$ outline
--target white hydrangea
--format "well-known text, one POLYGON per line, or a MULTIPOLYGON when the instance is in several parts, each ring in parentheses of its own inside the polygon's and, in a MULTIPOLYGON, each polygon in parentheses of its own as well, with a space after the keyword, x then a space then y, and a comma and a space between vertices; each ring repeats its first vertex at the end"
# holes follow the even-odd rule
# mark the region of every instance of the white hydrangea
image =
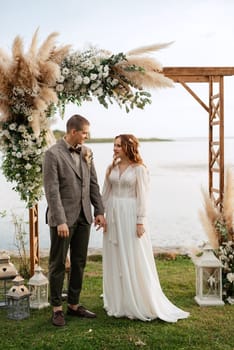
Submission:
POLYGON ((26 170, 30 170, 32 167, 32 165, 28 163, 25 165, 26 170))
POLYGON ((74 80, 74 83, 78 85, 80 85, 81 84, 83 80, 81 76, 79 75, 78 74, 74 80))
POLYGON ((17 124, 16 123, 12 123, 9 125, 9 129, 12 130, 16 130, 17 124))
POLYGON ((234 281, 234 273, 228 273, 226 277, 227 277, 227 280, 231 283, 233 283, 234 281))
POLYGON ((91 82, 90 81, 89 77, 85 76, 83 79, 83 83, 86 85, 87 85, 91 82))
POLYGON ((90 78, 91 81, 96 80, 98 76, 97 74, 93 73, 91 73, 90 78))
POLYGON ((56 87, 56 91, 58 92, 62 92, 64 89, 64 85, 62 84, 57 84, 56 87))
POLYGON ((62 70, 62 75, 66 75, 65 76, 69 74, 70 72, 70 70, 66 67, 65 66, 62 70))

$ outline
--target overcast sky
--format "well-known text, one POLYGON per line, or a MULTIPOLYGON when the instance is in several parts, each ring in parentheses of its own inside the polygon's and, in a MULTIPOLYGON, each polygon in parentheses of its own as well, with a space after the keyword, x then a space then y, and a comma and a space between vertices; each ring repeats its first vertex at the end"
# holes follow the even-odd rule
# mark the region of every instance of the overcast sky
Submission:
MULTIPOLYGON (((20 35, 24 40, 26 50, 34 32, 39 26, 39 36, 40 42, 44 41, 49 34, 55 31, 59 32, 58 44, 71 44, 74 49, 84 49, 89 43, 101 49, 107 49, 114 53, 123 52, 144 45, 174 41, 174 45, 155 53, 155 57, 165 66, 234 66, 234 0, 146 0, 142 1, 132 0, 42 0, 38 1, 26 0, 0 0, 0 47, 5 50, 10 51, 15 36, 20 35)), ((208 114, 193 98, 184 88, 176 84, 174 88, 170 88, 152 91, 152 104, 145 107, 144 111, 135 109, 127 114, 116 105, 112 106, 107 110, 96 102, 85 103, 82 107, 68 106, 64 120, 57 116, 57 121, 53 128, 65 129, 66 120, 74 113, 80 113, 89 119, 91 123, 91 133, 93 137, 112 137, 120 133, 133 133, 138 137, 171 137, 206 136, 208 132, 208 114)), ((234 136, 234 76, 224 79, 225 95, 225 136, 234 136)), ((208 103, 208 85, 190 85, 204 102, 208 103)))

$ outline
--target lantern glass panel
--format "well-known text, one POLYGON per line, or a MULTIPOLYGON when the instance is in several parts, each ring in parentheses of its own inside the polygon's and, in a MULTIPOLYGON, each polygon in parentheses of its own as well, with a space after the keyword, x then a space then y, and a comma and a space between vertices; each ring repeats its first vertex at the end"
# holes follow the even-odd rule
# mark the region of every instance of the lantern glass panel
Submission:
POLYGON ((6 307, 7 303, 6 292, 7 294, 7 281, 5 280, 0 280, 0 308, 5 307, 6 307))
POLYGON ((206 297, 210 297, 219 298, 220 296, 220 269, 216 268, 203 268, 203 296, 206 297))
POLYGON ((30 299, 30 307, 32 308, 36 308, 38 309, 49 306, 48 299, 48 286, 47 284, 45 285, 38 286, 30 285, 29 288, 31 294, 30 299))
POLYGON ((25 296, 25 297, 18 299, 8 298, 8 312, 7 314, 8 318, 16 320, 20 320, 29 317, 30 313, 29 306, 29 296, 25 296))

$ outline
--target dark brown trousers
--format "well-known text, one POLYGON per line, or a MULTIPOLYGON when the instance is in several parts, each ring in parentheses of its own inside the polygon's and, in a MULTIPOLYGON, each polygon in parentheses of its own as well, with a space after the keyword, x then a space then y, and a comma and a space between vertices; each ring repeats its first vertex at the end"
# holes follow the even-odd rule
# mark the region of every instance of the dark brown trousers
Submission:
POLYGON ((84 269, 86 265, 88 247, 90 232, 90 224, 87 223, 82 211, 81 212, 78 219, 73 226, 69 227, 69 237, 65 238, 58 237, 57 227, 50 227, 50 231, 51 243, 49 261, 49 275, 50 297, 51 306, 58 306, 62 305, 62 293, 65 275, 65 267, 68 250, 70 246, 70 277, 68 287, 68 296, 67 300, 68 304, 79 304, 80 294, 82 288, 84 269))

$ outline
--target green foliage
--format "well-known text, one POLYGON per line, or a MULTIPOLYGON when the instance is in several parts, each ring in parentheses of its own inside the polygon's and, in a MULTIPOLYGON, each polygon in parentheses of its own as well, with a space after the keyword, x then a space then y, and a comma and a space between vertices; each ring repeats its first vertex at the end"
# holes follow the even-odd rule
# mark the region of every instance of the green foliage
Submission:
POLYGON ((46 147, 46 132, 44 129, 37 138, 34 134, 32 128, 27 125, 19 124, 15 122, 9 123, 6 122, 2 124, 2 129, 0 146, 2 147, 3 153, 2 169, 7 181, 14 183, 13 190, 19 193, 20 199, 26 202, 29 208, 34 206, 41 198, 43 193, 42 184, 42 159, 44 151, 46 147))
POLYGON ((220 219, 221 220, 217 220, 215 224, 215 227, 218 232, 219 233, 221 242, 226 241, 227 241, 228 235, 228 229, 226 223, 225 225, 225 221, 220 219))
POLYGON ((27 252, 27 248, 28 242, 27 240, 29 235, 25 228, 25 223, 24 218, 19 216, 14 213, 12 213, 12 219, 15 230, 15 245, 17 249, 19 259, 18 260, 18 272, 24 279, 28 279, 30 276, 30 261, 27 252))
POLYGON ((216 253, 222 264, 222 274, 223 298, 225 302, 228 302, 233 303, 234 297, 234 243, 233 241, 229 241, 227 242, 222 242, 222 243, 216 253))
POLYGON ((2 210, 4 211, 0 211, 0 217, 3 218, 7 215, 7 214, 6 210, 2 210))

